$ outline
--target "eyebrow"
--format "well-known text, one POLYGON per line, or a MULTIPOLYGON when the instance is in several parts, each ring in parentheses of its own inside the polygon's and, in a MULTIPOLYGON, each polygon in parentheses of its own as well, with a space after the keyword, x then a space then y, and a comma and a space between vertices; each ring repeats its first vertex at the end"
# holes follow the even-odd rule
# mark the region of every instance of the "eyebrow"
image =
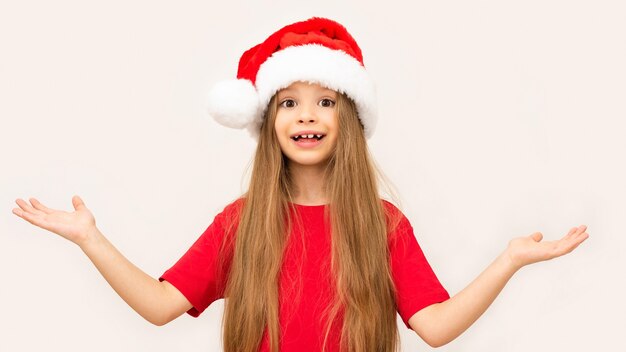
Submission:
MULTIPOLYGON (((284 88, 277 92, 278 94, 283 93, 292 92, 296 90, 292 88, 284 88)), ((321 90, 323 90, 324 93, 336 93, 334 90, 327 88, 322 87, 321 90)))

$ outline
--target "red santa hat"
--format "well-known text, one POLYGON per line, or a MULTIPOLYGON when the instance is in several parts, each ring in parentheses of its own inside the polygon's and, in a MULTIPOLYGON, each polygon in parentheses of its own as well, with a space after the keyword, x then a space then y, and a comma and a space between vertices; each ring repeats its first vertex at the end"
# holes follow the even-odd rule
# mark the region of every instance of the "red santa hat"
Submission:
POLYGON ((359 117, 363 125, 366 138, 370 138, 375 128, 377 119, 375 86, 364 66, 361 50, 354 39, 341 24, 326 18, 313 17, 305 21, 297 22, 286 26, 271 35, 263 42, 244 52, 239 61, 237 79, 218 82, 208 93, 208 113, 219 123, 228 127, 240 129, 246 128, 254 139, 258 139, 263 117, 270 100, 275 93, 296 81, 302 81, 319 84, 327 88, 346 94, 355 101, 359 117))

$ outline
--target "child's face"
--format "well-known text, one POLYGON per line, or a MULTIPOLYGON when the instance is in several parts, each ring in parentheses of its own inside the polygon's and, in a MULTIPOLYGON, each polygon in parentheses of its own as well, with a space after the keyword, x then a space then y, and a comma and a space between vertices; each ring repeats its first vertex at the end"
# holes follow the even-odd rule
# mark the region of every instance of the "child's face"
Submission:
POLYGON ((317 84, 309 84, 305 82, 295 82, 288 87, 278 92, 277 100, 279 104, 275 121, 275 129, 282 152, 292 163, 309 166, 318 165, 323 166, 333 152, 336 145, 338 130, 338 124, 335 103, 336 105, 337 94, 334 90, 327 89, 317 84), (312 133, 314 138, 303 138, 299 136, 304 133, 309 137, 312 133), (316 138, 318 134, 322 135, 321 139, 316 138), (298 140, 293 140, 297 134, 298 140))

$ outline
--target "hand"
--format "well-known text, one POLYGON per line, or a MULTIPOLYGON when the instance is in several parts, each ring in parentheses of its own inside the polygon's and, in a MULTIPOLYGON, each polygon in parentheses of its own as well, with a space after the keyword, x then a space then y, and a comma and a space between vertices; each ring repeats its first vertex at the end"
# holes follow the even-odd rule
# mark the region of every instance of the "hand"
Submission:
POLYGON ((543 235, 539 232, 534 233, 530 236, 515 238, 511 240, 505 252, 516 270, 517 269, 536 262, 548 260, 564 255, 572 251, 590 236, 585 232, 587 228, 585 224, 580 226, 572 228, 567 235, 557 241, 547 241, 541 242, 543 235))
POLYGON ((79 196, 73 196, 72 201, 75 211, 70 213, 64 211, 51 209, 46 207, 34 198, 29 198, 32 206, 21 199, 17 199, 16 202, 21 209, 14 208, 13 213, 34 225, 57 234, 71 241, 80 246, 86 240, 96 227, 95 224, 95 219, 91 212, 87 209, 82 200, 79 196))

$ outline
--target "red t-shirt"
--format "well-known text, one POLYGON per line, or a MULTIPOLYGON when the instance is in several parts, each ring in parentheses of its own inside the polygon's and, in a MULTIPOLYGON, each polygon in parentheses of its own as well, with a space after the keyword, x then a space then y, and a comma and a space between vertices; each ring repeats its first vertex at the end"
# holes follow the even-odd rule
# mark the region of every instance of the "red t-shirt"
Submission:
MULTIPOLYGON (((295 204, 295 209, 302 218, 307 251, 303 253, 298 227, 294 226, 290 238, 297 239, 289 243, 279 281, 279 318, 281 330, 280 351, 322 350, 325 324, 319 320, 323 310, 328 304, 332 291, 330 284, 330 225, 324 222, 324 205, 308 206, 295 204), (300 276, 298 263, 303 263, 300 276), (297 287, 301 287, 301 294, 297 295, 297 287), (307 254, 303 262, 301 254, 307 254)), ((197 318, 212 302, 224 297, 224 282, 218 282, 216 273, 217 267, 216 259, 224 233, 224 221, 241 209, 241 197, 217 215, 212 223, 181 258, 158 279, 167 280, 181 292, 193 306, 187 313, 197 318)), ((447 300, 451 297, 441 284, 426 259, 414 235, 412 227, 406 217, 401 213, 401 220, 394 233, 389 234, 389 246, 392 275, 397 290, 396 303, 398 312, 406 326, 411 330, 408 321, 416 312, 429 305, 447 300)), ((329 351, 338 351, 342 320, 341 315, 333 324, 328 339, 329 351)), ((269 351, 267 328, 261 343, 260 351, 269 351)), ((385 207, 392 212, 401 212, 394 205, 384 200, 385 207)))

